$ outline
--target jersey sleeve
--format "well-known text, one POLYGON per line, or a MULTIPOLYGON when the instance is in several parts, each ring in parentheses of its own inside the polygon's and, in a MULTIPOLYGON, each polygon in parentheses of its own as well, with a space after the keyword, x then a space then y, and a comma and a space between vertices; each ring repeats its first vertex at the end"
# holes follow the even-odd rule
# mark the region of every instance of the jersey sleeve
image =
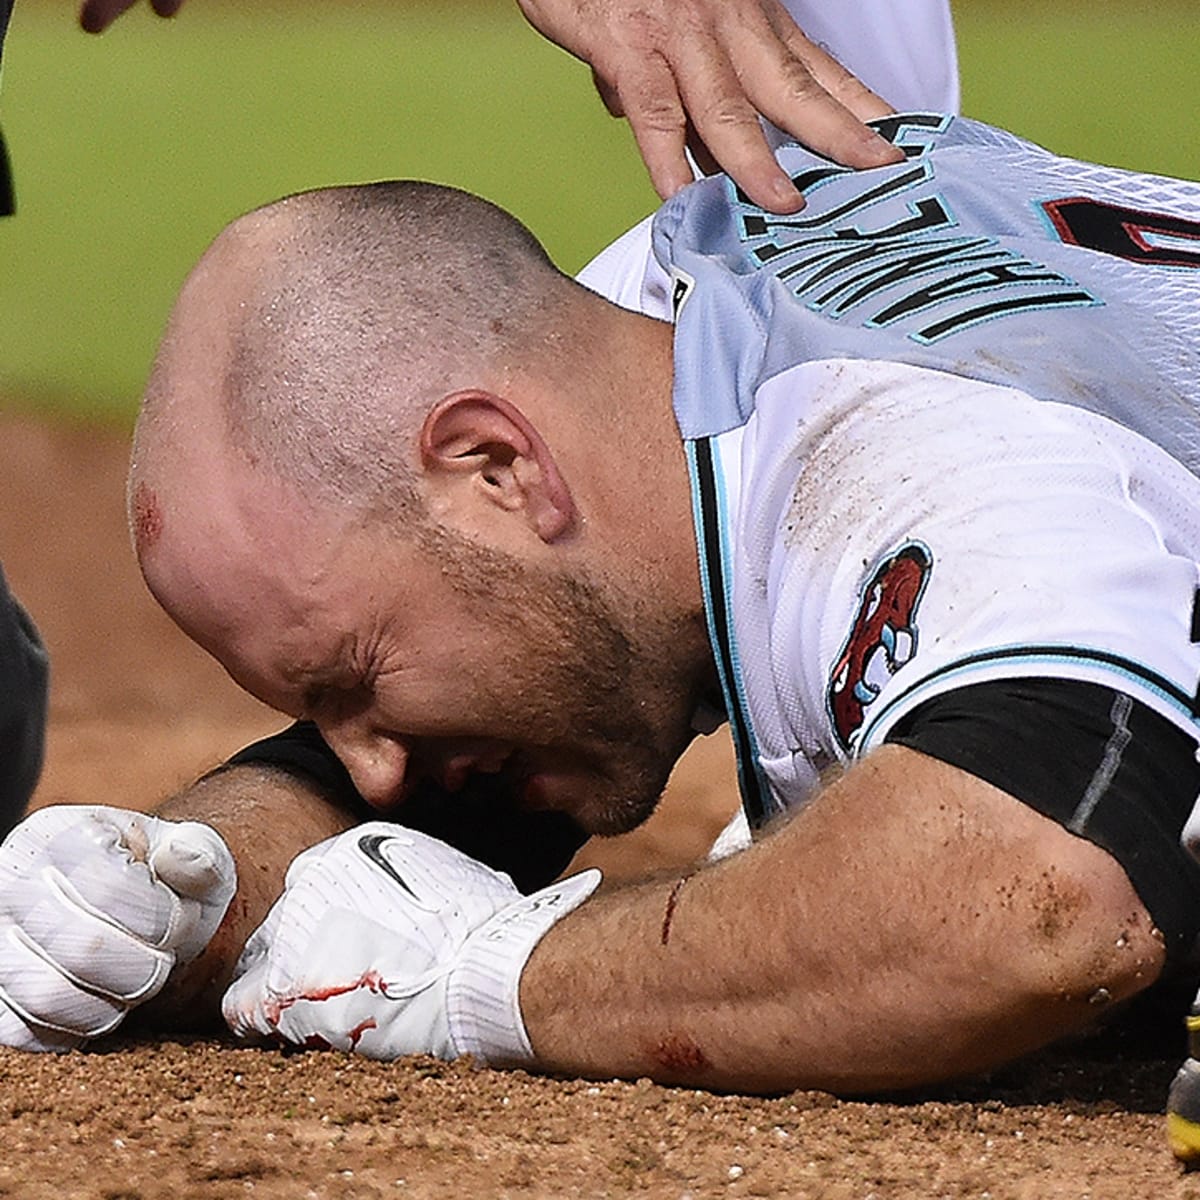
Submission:
MULTIPOLYGON (((799 752, 811 760, 854 758, 884 741, 893 726, 921 704, 960 688, 995 680, 1067 679, 1119 689, 1195 737, 1200 648, 1193 639, 1200 552, 1200 481, 1152 444, 1102 417, 1004 388, 920 368, 869 362, 809 363, 764 387, 745 451, 756 460, 741 519, 748 580, 758 573, 764 590, 758 621, 769 633, 769 654, 743 653, 767 764, 799 752), (763 678, 759 658, 769 658, 770 679, 763 678)), ((753 593, 743 585, 745 635, 756 639, 753 593)))

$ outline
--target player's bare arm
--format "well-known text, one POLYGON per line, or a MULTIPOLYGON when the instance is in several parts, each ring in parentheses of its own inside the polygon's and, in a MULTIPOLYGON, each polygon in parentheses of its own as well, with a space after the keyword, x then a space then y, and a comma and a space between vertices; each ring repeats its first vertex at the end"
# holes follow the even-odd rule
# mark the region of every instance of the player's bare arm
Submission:
POLYGON ((1165 959, 1162 940, 1118 864, 1095 845, 1076 837, 984 782, 902 746, 878 750, 776 832, 719 864, 594 895, 596 872, 582 872, 525 898, 503 877, 420 835, 377 824, 318 847, 293 865, 283 897, 251 940, 223 1009, 234 1032, 350 1049, 384 1060, 418 1052, 597 1077, 618 1076, 749 1091, 819 1088, 849 1094, 924 1084, 992 1067, 1099 1021, 1157 978, 1165 959))
POLYGON ((521 1008, 538 1061, 546 1069, 762 1091, 803 1087, 850 1093, 915 1085, 986 1069, 1093 1024, 1158 977, 1164 957, 1160 938, 1119 865, 1097 846, 1074 836, 986 783, 901 746, 876 751, 774 833, 740 854, 694 874, 599 895, 551 930, 534 951, 521 982, 521 1008))
POLYGON ((57 806, 33 812, 0 846, 0 1044, 31 1050, 64 1050, 112 1033, 134 1014, 141 1025, 197 1030, 218 1021, 220 999, 245 941, 281 890, 287 863, 308 845, 341 831, 351 819, 316 787, 278 769, 247 765, 227 768, 183 791, 153 816, 99 805, 57 806))
POLYGON ((160 995, 140 1010, 138 1019, 162 1028, 197 1029, 219 1020, 220 1000, 243 946, 281 892, 288 864, 303 850, 354 825, 355 819, 328 798, 321 788, 301 775, 264 766, 248 764, 227 767, 201 780, 163 804, 156 815, 172 821, 201 821, 220 833, 237 866, 237 890, 222 921, 201 956, 173 972, 160 995))

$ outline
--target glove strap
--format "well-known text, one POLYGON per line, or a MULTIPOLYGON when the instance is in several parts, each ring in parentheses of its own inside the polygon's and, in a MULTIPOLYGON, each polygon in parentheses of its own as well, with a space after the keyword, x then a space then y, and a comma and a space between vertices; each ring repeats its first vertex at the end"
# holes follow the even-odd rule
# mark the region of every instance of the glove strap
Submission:
POLYGON ((456 1055, 470 1054, 488 1065, 522 1066, 535 1060, 519 1006, 519 980, 532 951, 551 926, 585 901, 601 882, 601 872, 591 868, 525 897, 501 910, 469 937, 449 977, 446 1004, 450 1035, 456 1055))

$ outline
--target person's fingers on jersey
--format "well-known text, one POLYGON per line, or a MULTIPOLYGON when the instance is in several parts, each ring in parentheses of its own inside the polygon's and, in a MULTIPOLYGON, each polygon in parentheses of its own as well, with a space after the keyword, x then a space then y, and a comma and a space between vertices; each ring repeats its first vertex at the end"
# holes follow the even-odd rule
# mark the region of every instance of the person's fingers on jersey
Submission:
MULTIPOLYGON (((776 0, 762 0, 767 16, 776 35, 794 58, 800 61, 811 76, 830 96, 862 122, 891 114, 896 110, 889 102, 871 90, 835 58, 806 36, 783 5, 776 0)), ((776 121, 782 129, 788 126, 776 121)))
POLYGON ((167 18, 175 16, 183 6, 184 0, 151 0, 151 4, 154 11, 158 16, 167 18))
POLYGON ((737 70, 713 31, 704 30, 705 36, 687 36, 678 43, 672 67, 688 115, 694 128, 694 137, 754 202, 771 211, 790 214, 804 206, 803 198, 775 159, 760 125, 758 111, 747 97, 737 70))
MULTIPOLYGON (((807 146, 843 165, 859 168, 886 165, 903 157, 896 147, 863 124, 863 120, 888 114, 894 110, 825 52, 808 40, 782 8, 768 20, 751 7, 731 6, 722 14, 724 43, 737 51, 732 62, 747 96, 757 111, 807 146)), ((736 179, 737 175, 707 136, 708 146, 736 179)))
POLYGON ((88 33, 99 33, 106 29, 115 19, 134 5, 138 0, 84 0, 79 13, 80 26, 88 33))

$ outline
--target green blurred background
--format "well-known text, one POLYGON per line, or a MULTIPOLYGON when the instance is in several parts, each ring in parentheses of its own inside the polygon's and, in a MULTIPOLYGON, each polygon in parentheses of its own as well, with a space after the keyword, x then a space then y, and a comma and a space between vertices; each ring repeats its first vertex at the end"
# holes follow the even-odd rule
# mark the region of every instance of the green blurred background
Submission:
MULTIPOLYGON (((625 125, 609 119, 591 89, 588 70, 529 30, 511 0, 466 0, 456 3, 234 3, 230 0, 192 0, 174 21, 161 21, 141 5, 98 39, 76 29, 74 0, 18 0, 5 56, 0 116, 15 163, 20 215, 0 224, 0 406, 47 409, 120 422, 129 420, 175 289, 208 240, 234 215, 287 192, 333 182, 411 175, 466 187, 505 205, 534 229, 563 268, 573 270, 652 206, 654 199, 625 125)), ((956 0, 964 110, 1073 155, 1146 170, 1200 177, 1194 117, 1200 97, 1200 53, 1195 6, 1187 2, 1034 4, 1033 0, 956 0)))

